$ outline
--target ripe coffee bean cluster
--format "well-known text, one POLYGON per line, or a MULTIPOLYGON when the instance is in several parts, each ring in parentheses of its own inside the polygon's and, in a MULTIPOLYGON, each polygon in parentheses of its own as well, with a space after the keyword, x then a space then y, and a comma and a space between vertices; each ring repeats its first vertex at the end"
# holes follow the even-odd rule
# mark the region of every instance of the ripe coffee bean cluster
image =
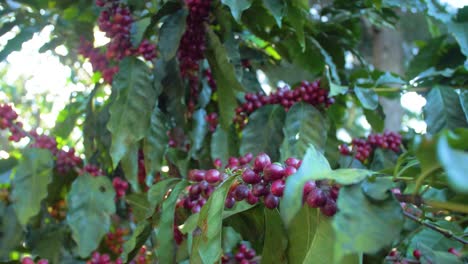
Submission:
POLYGON ((18 118, 18 114, 16 112, 13 108, 13 107, 7 104, 0 104, 0 130, 8 129, 9 130, 11 134, 8 139, 10 141, 18 142, 19 141, 26 136, 26 132, 25 134, 22 128, 23 124, 20 122, 15 120, 18 118))
POLYGON ((309 181, 304 185, 303 192, 303 200, 309 207, 314 208, 319 208, 324 215, 329 216, 333 216, 337 212, 337 208, 336 201, 338 197, 339 191, 339 187, 336 185, 331 185, 325 181, 309 181))
MULTIPOLYGON (((86 263, 89 264, 124 264, 124 262, 121 258, 117 258, 114 262, 112 259, 110 255, 108 254, 101 253, 97 252, 94 252, 91 257, 91 259, 86 263)), ((151 263, 151 258, 148 256, 146 247, 144 245, 139 251, 137 255, 134 259, 127 263, 132 264, 147 264, 151 263)))
POLYGON ((55 167, 58 173, 63 175, 68 173, 75 168, 81 166, 82 162, 83 162, 81 158, 75 155, 75 149, 73 148, 68 149, 70 150, 63 150, 63 149, 58 151, 56 157, 57 158, 55 167))
POLYGON ((36 263, 32 258, 28 257, 24 257, 23 259, 22 257, 21 264, 47 264, 49 263, 48 260, 44 259, 41 259, 36 263))
POLYGON ((185 0, 189 13, 186 20, 186 30, 180 42, 178 53, 177 55, 180 63, 180 69, 182 76, 188 80, 190 91, 188 106, 189 114, 194 111, 199 92, 199 79, 198 75, 199 67, 199 63, 204 57, 204 53, 206 46, 205 26, 204 24, 208 19, 211 4, 211 0, 185 0))
POLYGON ((116 199, 124 197, 129 186, 127 181, 124 180, 118 177, 115 177, 112 182, 116 193, 116 199))
POLYGON ((402 140, 401 135, 395 132, 388 131, 382 134, 370 134, 366 140, 362 139, 356 138, 352 140, 351 146, 344 144, 340 145, 339 150, 342 155, 353 155, 354 153, 355 158, 364 163, 372 154, 376 148, 387 149, 391 150, 395 152, 399 152, 402 140))
POLYGON ((95 177, 100 176, 101 176, 105 175, 104 171, 99 167, 93 164, 88 164, 79 170, 79 175, 83 175, 83 174, 87 173, 95 177))
POLYGON ((213 113, 208 114, 205 118, 209 126, 209 131, 213 133, 215 131, 218 124, 219 123, 218 118, 218 114, 215 112, 211 112, 213 113))
POLYGON ((101 72, 105 83, 112 84, 113 76, 119 71, 118 66, 114 65, 113 67, 111 62, 102 51, 98 48, 94 48, 92 42, 82 39, 81 38, 80 43, 78 50, 78 53, 82 55, 83 57, 88 58, 93 68, 93 72, 101 72))
POLYGON ((120 255, 123 251, 124 236, 128 235, 128 229, 121 228, 117 228, 114 232, 110 232, 106 234, 104 242, 107 247, 110 251, 116 255, 120 255))
POLYGON ((334 103, 334 99, 328 97, 328 91, 320 87, 320 81, 317 80, 311 83, 306 81, 301 82, 300 86, 292 90, 287 87, 280 88, 270 95, 265 95, 261 93, 249 93, 245 94, 245 103, 244 103, 236 109, 236 115, 234 122, 242 128, 246 124, 248 116, 257 109, 265 105, 278 104, 283 106, 286 111, 296 103, 302 101, 310 104, 314 106, 320 106, 327 107, 334 103))
POLYGON ((259 263, 255 260, 256 256, 256 253, 254 249, 250 248, 245 244, 239 244, 235 252, 231 253, 227 253, 223 254, 222 259, 222 264, 229 263, 250 264, 255 264, 259 263))
POLYGON ((213 92, 217 90, 217 85, 210 69, 206 69, 204 72, 204 74, 207 80, 208 84, 213 92))

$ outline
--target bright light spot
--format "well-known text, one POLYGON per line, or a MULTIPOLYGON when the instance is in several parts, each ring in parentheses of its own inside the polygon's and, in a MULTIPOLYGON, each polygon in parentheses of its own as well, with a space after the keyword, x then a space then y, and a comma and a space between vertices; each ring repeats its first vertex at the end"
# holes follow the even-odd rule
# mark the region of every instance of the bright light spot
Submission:
POLYGON ((105 33, 101 31, 96 27, 95 27, 93 31, 94 37, 94 45, 95 47, 99 47, 105 45, 110 42, 110 39, 106 37, 105 33))
POLYGON ((162 172, 167 172, 165 173, 169 172, 169 167, 167 166, 162 166, 161 169, 162 172))
POLYGON ((425 121, 421 120, 413 119, 411 119, 404 122, 408 128, 410 128, 414 129, 416 133, 421 134, 425 134, 427 130, 427 125, 425 121))
POLYGON ((360 116, 357 120, 358 124, 360 124, 364 129, 369 130, 371 129, 371 125, 369 124, 367 120, 364 116, 360 116))
POLYGON ((349 143, 352 141, 352 137, 351 136, 345 129, 341 128, 337 130, 336 135, 339 140, 349 143))
POLYGON ((9 153, 3 150, 0 150, 0 158, 3 159, 8 159, 10 157, 9 153))
POLYGON ((262 88, 266 94, 270 94, 272 90, 272 87, 268 84, 268 80, 267 77, 263 71, 259 70, 257 70, 257 76, 258 80, 260 83, 262 88))
POLYGON ((348 51, 346 51, 345 54, 345 68, 348 69, 352 69, 353 67, 354 58, 352 53, 348 51))
POLYGON ((298 132, 295 136, 295 140, 299 140, 300 136, 298 132))
POLYGON ((452 217, 450 216, 446 216, 444 219, 447 221, 451 221, 452 219, 452 217))
POLYGON ((59 55, 64 56, 68 55, 68 51, 66 47, 63 45, 61 45, 55 48, 55 52, 59 55))
POLYGON ((403 107, 414 113, 421 113, 423 107, 426 103, 426 102, 425 98, 415 92, 410 92, 403 94, 401 97, 401 103, 403 107))
POLYGON ((453 7, 457 8, 461 8, 468 5, 468 0, 440 0, 441 3, 445 3, 453 7))

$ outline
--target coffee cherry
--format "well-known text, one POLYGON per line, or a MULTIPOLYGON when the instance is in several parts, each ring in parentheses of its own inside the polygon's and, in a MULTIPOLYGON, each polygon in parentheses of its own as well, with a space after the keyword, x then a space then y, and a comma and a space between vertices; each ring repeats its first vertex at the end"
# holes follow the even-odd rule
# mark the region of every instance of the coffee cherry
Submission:
POLYGON ((263 153, 257 155, 254 161, 254 171, 257 172, 261 172, 267 166, 271 164, 271 162, 270 158, 267 154, 263 153))
POLYGON ((276 208, 279 204, 279 199, 278 197, 273 195, 274 194, 268 193, 264 198, 264 203, 266 208, 272 209, 276 208))
POLYGON ((257 197, 260 197, 265 195, 269 193, 268 189, 267 188, 264 184, 260 183, 259 184, 253 185, 252 190, 252 194, 257 197))
POLYGON ((254 184, 258 183, 261 181, 261 177, 251 169, 250 168, 246 168, 243 172, 242 174, 242 178, 245 183, 254 184))
POLYGON ((421 251, 416 249, 416 250, 413 251, 413 255, 418 261, 421 257, 422 256, 421 251))
POLYGON ((249 194, 250 190, 249 189, 246 185, 241 185, 243 184, 239 185, 238 185, 234 192, 234 197, 236 201, 241 201, 247 198, 249 194))
POLYGON ((320 208, 322 213, 327 216, 332 216, 336 214, 337 210, 337 206, 335 201, 331 199, 327 199, 325 206, 324 206, 320 208))
POLYGON ((285 172, 284 168, 280 165, 276 164, 271 164, 264 167, 263 172, 264 180, 268 182, 280 179, 285 176, 285 172))
POLYGON ((217 170, 213 169, 209 169, 205 174, 205 178, 208 183, 216 183, 220 181, 221 179, 221 173, 217 170))
POLYGON ((296 158, 291 157, 287 159, 286 158, 285 164, 288 166, 295 167, 293 168, 299 169, 300 163, 301 161, 300 160, 296 158))
POLYGON ((204 180, 205 178, 205 171, 201 170, 193 169, 195 170, 190 170, 188 176, 189 180, 197 182, 200 182, 204 180))
POLYGON ((448 252, 458 257, 461 257, 461 253, 457 250, 454 248, 450 248, 449 247, 448 252))
POLYGON ((288 177, 296 173, 297 171, 297 169, 295 167, 289 166, 285 168, 285 176, 288 177))
POLYGON ((233 198, 235 197, 229 196, 228 195, 225 201, 225 207, 229 209, 233 207, 235 204, 236 200, 233 198))
POLYGON ((320 207, 325 205, 327 201, 326 197, 322 190, 319 188, 315 188, 309 192, 306 199, 307 204, 311 207, 314 208, 320 207))
POLYGON ((247 198, 247 203, 248 203, 252 205, 256 204, 257 202, 258 204, 259 198, 257 196, 253 195, 252 191, 251 193, 250 191, 247 198))
POLYGON ((275 180, 271 185, 270 192, 274 195, 279 197, 283 196, 283 193, 285 188, 285 184, 284 180, 280 180, 275 180))

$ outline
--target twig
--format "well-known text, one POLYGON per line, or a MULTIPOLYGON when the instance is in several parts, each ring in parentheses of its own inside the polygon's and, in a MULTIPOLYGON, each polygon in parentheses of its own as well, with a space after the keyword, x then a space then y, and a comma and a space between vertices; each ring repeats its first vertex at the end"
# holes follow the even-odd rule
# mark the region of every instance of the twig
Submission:
POLYGON ((468 244, 468 241, 464 240, 464 239, 455 235, 449 230, 444 229, 430 223, 426 222, 419 218, 405 211, 403 211, 404 216, 416 222, 444 235, 445 237, 453 239, 465 245, 468 244))

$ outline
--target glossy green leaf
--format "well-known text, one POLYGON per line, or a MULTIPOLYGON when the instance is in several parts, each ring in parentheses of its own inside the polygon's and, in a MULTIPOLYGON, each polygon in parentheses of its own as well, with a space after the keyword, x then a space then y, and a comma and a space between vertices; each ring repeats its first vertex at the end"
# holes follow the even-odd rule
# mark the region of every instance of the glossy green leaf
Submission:
POLYGON ((247 10, 252 4, 253 0, 221 0, 221 2, 229 7, 233 16, 236 20, 236 21, 240 22, 243 11, 247 10))
POLYGON ((144 140, 143 148, 145 160, 145 167, 148 175, 152 175, 155 173, 160 171, 164 161, 165 154, 169 140, 169 138, 166 133, 168 129, 166 125, 166 118, 158 107, 154 107, 151 117, 149 129, 144 140))
POLYGON ((263 264, 286 263, 287 258, 286 253, 288 242, 286 234, 279 212, 275 210, 264 208, 265 222, 265 235, 264 246, 262 252, 262 256, 261 263, 263 264))
POLYGON ((323 172, 319 174, 314 174, 310 179, 317 180, 321 180, 326 179, 333 180, 342 185, 349 185, 358 183, 370 176, 374 174, 375 172, 369 170, 363 169, 357 169, 351 168, 349 169, 339 169, 332 171, 327 172, 323 172))
POLYGON ((204 141, 206 136, 208 132, 208 123, 206 119, 207 114, 205 109, 198 109, 193 113, 192 120, 192 130, 190 134, 192 140, 191 149, 191 150, 194 154, 198 152, 203 146, 204 141))
POLYGON ((109 231, 111 221, 110 216, 115 213, 116 209, 114 200, 115 196, 115 192, 112 184, 108 178, 103 176, 94 177, 88 174, 85 174, 78 177, 73 183, 70 191, 67 197, 68 211, 66 219, 71 229, 73 239, 77 244, 77 254, 81 257, 87 257, 97 248, 104 235, 109 231))
MULTIPOLYGON (((412 252, 413 250, 418 249, 420 244, 423 244, 432 250, 445 251, 449 248, 461 249, 461 244, 457 241, 446 237, 442 234, 431 229, 427 228, 422 228, 411 237, 408 247, 408 252, 412 252)), ((459 234, 463 233, 463 229, 460 226, 453 222, 450 222, 443 220, 431 223, 444 229, 449 230, 455 234, 459 234)))
POLYGON ((298 213, 293 217, 289 226, 287 229, 288 241, 288 250, 287 248, 288 263, 303 263, 311 244, 319 224, 317 215, 320 212, 316 209, 311 208, 307 206, 302 206, 298 213))
POLYGON ((143 39, 144 37, 145 32, 150 24, 151 20, 149 17, 146 17, 132 23, 131 32, 131 40, 133 47, 137 48, 143 39))
POLYGON ((463 110, 465 114, 465 119, 468 120, 468 90, 461 90, 459 95, 460 99, 460 102, 463 110))
POLYGON ((222 239, 222 247, 224 252, 233 252, 233 251, 238 245, 242 240, 242 238, 239 233, 237 233, 234 229, 234 228, 228 226, 223 228, 222 239))
POLYGON ((299 8, 293 5, 288 5, 287 8, 287 14, 285 17, 285 21, 290 24, 293 28, 302 51, 306 50, 305 49, 306 44, 304 31, 305 21, 305 17, 303 12, 304 11, 299 8))
POLYGON ((32 148, 27 148, 23 153, 22 159, 20 159, 12 182, 13 190, 12 189, 11 197, 17 217, 21 225, 25 226, 32 217, 38 214, 41 208, 41 203, 43 199, 47 197, 48 186, 52 181, 53 168, 54 164, 52 154, 49 150, 32 148))
POLYGON ((226 180, 215 190, 206 203, 201 209, 197 225, 196 234, 193 235, 192 254, 190 258, 190 263, 214 263, 220 260, 222 253, 222 225, 224 205, 228 190, 235 179, 235 177, 231 177, 226 180))
POLYGON ((303 187, 306 182, 320 176, 322 174, 331 172, 331 168, 325 157, 314 147, 310 146, 302 160, 302 164, 296 173, 287 178, 283 198, 280 204, 280 210, 282 218, 287 228, 289 228, 291 222, 302 206, 302 201, 303 187))
POLYGON ((309 104, 304 103, 297 103, 291 107, 287 113, 283 130, 284 132, 284 140, 280 150, 282 159, 283 160, 289 157, 302 157, 306 153, 307 149, 311 144, 319 150, 323 152, 326 145, 328 132, 330 124, 328 119, 322 115, 319 111, 309 104))
POLYGON ((227 131, 222 128, 218 126, 215 132, 212 134, 210 150, 211 150, 211 158, 214 160, 218 158, 224 163, 222 164, 227 164, 229 157, 238 156, 237 136, 234 128, 232 127, 227 131))
POLYGON ((86 104, 84 100, 82 101, 79 100, 74 102, 69 103, 59 114, 55 123, 54 132, 53 134, 58 137, 67 138, 75 127, 78 119, 84 113, 86 104))
POLYGON ((431 89, 431 90, 426 97, 427 102, 423 110, 424 110, 425 120, 427 124, 427 131, 431 134, 435 134, 445 128, 452 129, 460 127, 468 127, 468 124, 463 112, 458 95, 453 88, 445 86, 438 86, 431 89))
POLYGON ((283 133, 282 129, 284 124, 285 116, 285 112, 283 107, 279 105, 268 105, 260 108, 250 115, 248 123, 242 132, 242 137, 240 145, 240 154, 244 155, 249 152, 255 155, 261 152, 265 152, 270 156, 272 160, 279 160, 279 152, 278 150, 283 140, 283 133))
POLYGON ((361 103, 363 107, 367 109, 374 110, 378 107, 379 102, 378 101, 378 96, 372 89, 357 87, 359 86, 355 86, 354 91, 357 97, 361 103))
POLYGON ((421 264, 431 264, 435 263, 454 264, 461 264, 465 262, 463 261, 454 255, 444 250, 445 251, 433 251, 432 249, 421 243, 419 245, 418 243, 418 248, 421 252, 421 264))
POLYGON ((206 54, 211 70, 217 85, 218 104, 220 113, 220 125, 227 131, 235 115, 235 109, 237 106, 236 96, 235 91, 244 91, 236 76, 234 66, 228 61, 225 47, 223 45, 217 36, 212 30, 208 28, 207 33, 207 41, 208 47, 206 54))
POLYGON ((274 17, 279 27, 281 27, 282 23, 282 20, 286 10, 286 4, 284 0, 263 0, 263 3, 265 6, 271 13, 274 17))
POLYGON ((129 239, 124 242, 123 247, 123 251, 120 257, 126 262, 133 259, 138 253, 140 249, 148 239, 152 232, 152 227, 150 221, 143 221, 138 224, 129 239))
POLYGON ((325 216, 317 209, 313 210, 314 222, 315 223, 313 235, 309 238, 310 242, 310 245, 305 256, 303 263, 333 263, 333 249, 335 242, 335 237, 333 228, 331 218, 325 216))
POLYGON ((0 241, 0 259, 8 259, 11 252, 17 247, 24 241, 24 236, 23 229, 16 216, 14 209, 12 205, 8 206, 4 203, 0 203, 0 211, 2 220, 0 224, 0 231, 2 235, 0 241))
MULTIPOLYGON (((333 226, 336 235, 335 254, 336 260, 340 260, 344 255, 355 253, 375 253, 384 247, 389 245, 398 238, 403 227, 403 216, 399 202, 395 200, 391 197, 385 200, 375 203, 367 198, 363 193, 359 184, 348 186, 341 187, 337 203, 339 210, 333 219, 333 226)), ((381 188, 381 192, 387 192, 393 187, 389 184, 387 188, 381 188)))
MULTIPOLYGON (((135 155, 135 149, 138 149, 138 142, 146 136, 150 124, 151 112, 147 109, 153 109, 155 104, 156 94, 151 82, 149 68, 145 63, 135 58, 126 58, 119 65, 119 71, 114 78, 113 85, 113 95, 115 92, 116 100, 109 108, 110 118, 107 127, 111 133, 112 137, 112 144, 110 150, 114 169, 124 157, 128 155, 135 155)), ((136 174, 132 171, 127 177, 133 187, 137 186, 136 174)), ((127 163, 130 164, 134 161, 134 157, 127 157, 127 163)))
POLYGON ((158 227, 156 256, 161 263, 174 263, 176 250, 175 245, 174 236, 174 232, 173 228, 174 224, 175 207, 180 193, 187 185, 187 181, 181 181, 173 188, 170 194, 167 198, 162 204, 161 212, 161 216, 158 227))
POLYGON ((186 18, 188 13, 186 9, 181 9, 176 12, 167 16, 160 30, 159 37, 159 41, 158 46, 160 51, 163 58, 167 61, 175 57, 181 40, 186 28, 186 18))
POLYGON ((160 206, 169 189, 177 183, 178 179, 173 178, 169 178, 164 180, 163 180, 151 186, 151 187, 148 191, 147 195, 151 210, 151 215, 154 210, 155 210, 157 206, 160 206))
POLYGON ((42 228, 37 230, 33 230, 28 238, 29 242, 28 244, 32 249, 32 253, 36 254, 42 258, 47 259, 51 263, 61 263, 61 257, 63 249, 64 241, 66 237, 66 230, 64 226, 56 225, 51 224, 42 228))
POLYGON ((446 171, 449 182, 451 187, 459 192, 468 193, 468 177, 466 177, 466 173, 468 170, 468 153, 462 150, 456 149, 450 145, 448 140, 447 135, 442 135, 439 139, 437 145, 437 155, 440 162, 446 171))
POLYGON ((135 222, 139 222, 145 219, 148 214, 152 212, 149 201, 148 202, 147 196, 146 194, 140 193, 133 193, 125 196, 125 200, 129 205, 132 211, 132 213, 135 219, 135 222))

